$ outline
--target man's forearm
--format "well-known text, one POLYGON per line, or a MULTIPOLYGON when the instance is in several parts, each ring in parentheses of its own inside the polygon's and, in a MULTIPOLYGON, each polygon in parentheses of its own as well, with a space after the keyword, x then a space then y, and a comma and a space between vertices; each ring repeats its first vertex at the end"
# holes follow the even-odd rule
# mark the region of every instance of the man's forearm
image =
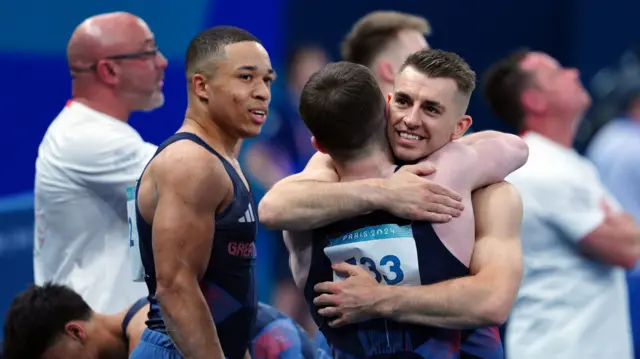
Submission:
POLYGON ((466 135, 461 138, 457 140, 458 142, 470 145, 484 140, 491 139, 495 138, 504 134, 504 133, 498 131, 488 130, 476 132, 466 135))
POLYGON ((213 319, 205 299, 198 285, 178 285, 167 289, 158 288, 157 296, 167 329, 167 333, 185 359, 225 359, 218 337, 213 319))
POLYGON ((261 223, 270 228, 293 231, 302 231, 311 230, 346 218, 353 217, 376 210, 381 209, 384 202, 382 180, 378 179, 369 179, 342 183, 311 181, 299 181, 284 183, 273 188, 264 196, 259 205, 259 216, 261 223))
POLYGON ((481 283, 469 276, 430 285, 418 286, 380 286, 380 299, 376 304, 373 310, 375 315, 392 319, 401 322, 446 328, 461 329, 498 325, 505 321, 508 310, 500 310, 494 296, 495 288, 481 283))
POLYGON ((483 136, 478 136, 475 140, 463 143, 474 151, 475 160, 469 172, 472 179, 473 178, 472 188, 477 189, 504 180, 505 177, 525 164, 528 158, 529 152, 526 142, 519 137, 514 135, 492 131, 486 131, 491 132, 483 136))
POLYGON ((608 216, 604 223, 585 240, 581 242, 581 246, 584 252, 594 258, 613 265, 621 266, 627 269, 631 269, 636 266, 640 257, 640 231, 634 219, 630 215, 620 212, 608 216))

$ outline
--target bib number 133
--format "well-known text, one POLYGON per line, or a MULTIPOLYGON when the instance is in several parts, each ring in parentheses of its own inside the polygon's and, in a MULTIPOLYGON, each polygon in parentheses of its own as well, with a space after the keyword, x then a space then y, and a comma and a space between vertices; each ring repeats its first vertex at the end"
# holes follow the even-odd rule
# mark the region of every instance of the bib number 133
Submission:
POLYGON ((376 263, 374 259, 367 257, 359 257, 361 258, 352 257, 346 260, 346 262, 352 265, 361 265, 366 267, 373 275, 379 284, 384 278, 384 282, 389 285, 394 285, 400 283, 404 278, 404 273, 401 267, 401 261, 396 255, 384 255, 380 261, 376 263), (386 267, 388 275, 379 273, 380 267, 386 267))

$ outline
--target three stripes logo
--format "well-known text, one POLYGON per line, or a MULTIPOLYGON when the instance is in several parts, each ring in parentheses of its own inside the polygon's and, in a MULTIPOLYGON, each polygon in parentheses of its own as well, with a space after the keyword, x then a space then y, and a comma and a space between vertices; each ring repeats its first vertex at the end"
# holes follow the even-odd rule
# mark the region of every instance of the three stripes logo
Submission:
POLYGON ((244 216, 240 217, 238 220, 239 223, 250 223, 255 222, 255 218, 253 214, 253 209, 251 204, 249 204, 248 208, 245 212, 244 216))

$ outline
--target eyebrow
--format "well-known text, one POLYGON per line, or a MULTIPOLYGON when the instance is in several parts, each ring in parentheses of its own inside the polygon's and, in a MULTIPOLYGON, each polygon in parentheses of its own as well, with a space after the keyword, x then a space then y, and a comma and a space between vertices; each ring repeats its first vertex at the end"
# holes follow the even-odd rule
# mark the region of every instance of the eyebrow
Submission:
POLYGON ((446 109, 445 108, 440 102, 432 100, 425 100, 421 103, 423 107, 424 106, 430 106, 438 108, 442 110, 446 109))
MULTIPOLYGON (((237 69, 240 70, 256 72, 258 71, 258 67, 256 66, 244 65, 246 66, 241 66, 237 69)), ((270 68, 266 70, 268 74, 275 74, 275 71, 271 68, 270 68)))
MULTIPOLYGON (((421 102, 421 106, 430 106, 438 108, 444 111, 445 107, 445 106, 439 102, 434 100, 430 100, 426 99, 428 100, 424 100, 421 102)), ((399 91, 395 93, 395 96, 398 97, 407 98, 413 100, 409 95, 404 92, 400 91, 399 91)))

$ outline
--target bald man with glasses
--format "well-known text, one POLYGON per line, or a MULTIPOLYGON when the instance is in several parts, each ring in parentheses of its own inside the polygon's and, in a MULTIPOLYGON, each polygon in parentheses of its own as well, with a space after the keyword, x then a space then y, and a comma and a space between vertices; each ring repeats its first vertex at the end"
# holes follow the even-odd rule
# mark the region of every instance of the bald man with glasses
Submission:
POLYGON ((80 294, 91 307, 101 314, 117 313, 148 293, 145 284, 132 282, 132 268, 129 259, 130 232, 127 211, 127 188, 133 185, 156 150, 156 146, 144 141, 128 123, 129 116, 135 111, 150 111, 163 105, 164 97, 162 90, 166 58, 158 51, 153 33, 142 19, 128 13, 118 12, 93 16, 83 21, 74 31, 69 41, 67 51, 68 64, 73 83, 72 97, 50 125, 40 145, 36 162, 35 196, 34 268, 36 285, 52 282, 68 286, 80 294))

